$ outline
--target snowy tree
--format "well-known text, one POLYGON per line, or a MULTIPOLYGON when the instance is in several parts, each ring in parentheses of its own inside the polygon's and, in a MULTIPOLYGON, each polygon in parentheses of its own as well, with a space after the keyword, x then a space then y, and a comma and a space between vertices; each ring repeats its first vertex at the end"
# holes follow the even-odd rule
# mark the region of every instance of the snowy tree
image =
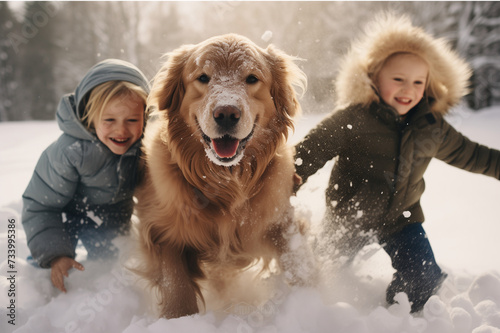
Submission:
POLYGON ((500 2, 465 2, 461 11, 458 22, 458 33, 457 47, 470 61, 474 74, 472 78, 472 93, 468 96, 468 100, 471 107, 478 109, 493 105, 500 105, 500 2))
POLYGON ((15 103, 17 115, 16 119, 39 119, 46 120, 55 118, 55 111, 57 104, 57 99, 54 86, 55 80, 53 69, 56 67, 56 49, 54 41, 54 24, 52 15, 52 3, 42 2, 26 2, 24 16, 22 24, 21 35, 18 35, 21 41, 18 46, 18 55, 20 57, 20 72, 19 84, 23 87, 18 92, 15 103))
POLYGON ((16 88, 15 72, 14 69, 17 58, 9 39, 9 35, 17 26, 17 22, 12 12, 6 3, 0 3, 0 83, 0 122, 13 119, 12 114, 14 111, 13 101, 16 88))
POLYGON ((189 24, 183 24, 183 20, 180 13, 179 7, 183 3, 173 2, 155 2, 145 4, 141 3, 141 8, 143 15, 148 18, 142 21, 140 26, 139 41, 140 41, 139 66, 148 78, 153 78, 156 73, 159 69, 162 61, 161 56, 184 44, 196 42, 196 35, 189 24))
POLYGON ((57 97, 61 98, 63 94, 72 92, 87 70, 98 61, 98 38, 95 32, 95 26, 99 23, 96 15, 98 3, 91 3, 92 5, 86 2, 63 2, 60 7, 56 16, 57 26, 54 39, 58 50, 57 57, 57 65, 54 69, 55 77, 58 79, 54 83, 57 97))

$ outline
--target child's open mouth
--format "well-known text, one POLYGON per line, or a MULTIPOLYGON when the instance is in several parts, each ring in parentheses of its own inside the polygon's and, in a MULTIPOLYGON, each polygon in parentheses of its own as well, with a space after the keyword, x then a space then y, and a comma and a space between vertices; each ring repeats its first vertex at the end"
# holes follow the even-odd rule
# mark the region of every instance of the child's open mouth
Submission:
POLYGON ((111 141, 116 144, 120 146, 123 146, 127 144, 127 142, 131 139, 129 138, 110 138, 111 141))
POLYGON ((408 98, 399 98, 397 97, 395 98, 398 103, 406 105, 410 104, 412 100, 408 98))

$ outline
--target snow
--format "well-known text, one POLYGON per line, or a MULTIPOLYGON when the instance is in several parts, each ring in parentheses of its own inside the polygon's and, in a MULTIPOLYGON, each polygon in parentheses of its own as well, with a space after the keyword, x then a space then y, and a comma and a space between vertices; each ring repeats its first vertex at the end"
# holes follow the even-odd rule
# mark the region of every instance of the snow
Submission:
MULTIPOLYGON (((274 333, 316 332, 383 333, 420 332, 431 333, 456 332, 491 333, 500 331, 500 218, 497 208, 500 196, 500 183, 492 178, 465 172, 435 160, 431 164, 425 176, 427 187, 422 203, 426 217, 424 227, 428 233, 438 263, 450 275, 440 292, 430 299, 421 313, 409 315, 410 306, 405 294, 397 295, 399 303, 388 308, 384 302, 385 290, 393 273, 388 256, 376 244, 365 248, 357 257, 350 269, 332 275, 327 264, 322 267, 322 278, 316 287, 290 289, 281 284, 274 291, 268 290, 267 299, 256 305, 235 300, 231 308, 224 311, 209 311, 202 314, 170 320, 156 318, 151 308, 152 303, 132 276, 119 262, 111 266, 86 261, 85 251, 79 251, 77 259, 82 261, 86 269, 82 272, 73 270, 66 280, 67 294, 61 293, 51 286, 50 271, 33 267, 24 260, 29 254, 20 218, 22 193, 27 185, 40 153, 61 134, 55 122, 31 122, 0 123, 0 304, 0 332, 93 332, 155 333, 160 332, 245 332, 274 333), (15 273, 10 273, 7 260, 9 231, 15 229, 15 273), (15 326, 8 324, 12 311, 11 300, 15 301, 15 326)), ((472 140, 500 149, 500 108, 496 107, 475 113, 462 109, 450 116, 449 121, 472 140)), ((293 201, 298 213, 310 218, 315 229, 325 209, 324 191, 333 162, 329 162, 299 192, 293 201)), ((305 115, 299 121, 291 143, 297 143, 324 115, 305 115)), ((130 248, 128 239, 118 239, 117 243, 125 257, 130 248)), ((252 283, 242 279, 241 292, 251 288, 252 283)))
POLYGON ((272 31, 266 30, 261 37, 262 40, 266 42, 269 42, 271 39, 273 35, 272 31))

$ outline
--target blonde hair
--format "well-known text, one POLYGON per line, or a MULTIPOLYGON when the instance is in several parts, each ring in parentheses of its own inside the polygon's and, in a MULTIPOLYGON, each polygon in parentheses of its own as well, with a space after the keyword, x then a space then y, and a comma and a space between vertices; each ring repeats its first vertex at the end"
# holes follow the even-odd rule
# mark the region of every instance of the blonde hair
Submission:
POLYGON ((132 83, 125 81, 108 81, 93 88, 89 96, 82 118, 82 123, 88 128, 92 128, 96 121, 100 120, 107 105, 115 98, 123 96, 136 96, 140 98, 146 107, 147 93, 142 88, 132 83))

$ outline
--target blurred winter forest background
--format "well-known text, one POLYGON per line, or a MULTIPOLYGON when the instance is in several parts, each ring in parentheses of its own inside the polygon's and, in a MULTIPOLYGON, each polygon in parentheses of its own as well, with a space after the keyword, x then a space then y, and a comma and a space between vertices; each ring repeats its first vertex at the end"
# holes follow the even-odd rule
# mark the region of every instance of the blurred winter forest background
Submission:
POLYGON ((85 72, 97 62, 110 57, 127 60, 137 65, 151 80, 161 64, 161 56, 183 44, 200 42, 211 36, 232 32, 245 35, 264 48, 271 43, 288 53, 304 59, 300 64, 308 77, 308 90, 302 101, 304 112, 326 112, 333 108, 333 81, 336 75, 338 60, 347 50, 349 43, 376 12, 385 9, 408 14, 414 22, 436 36, 447 38, 471 64, 474 70, 471 93, 465 100, 473 110, 500 104, 500 2, 362 2, 298 1, 256 2, 248 1, 214 2, 18 2, 10 2, 0 2, 0 121, 37 120, 54 119, 56 107, 62 95, 73 91, 85 72))

